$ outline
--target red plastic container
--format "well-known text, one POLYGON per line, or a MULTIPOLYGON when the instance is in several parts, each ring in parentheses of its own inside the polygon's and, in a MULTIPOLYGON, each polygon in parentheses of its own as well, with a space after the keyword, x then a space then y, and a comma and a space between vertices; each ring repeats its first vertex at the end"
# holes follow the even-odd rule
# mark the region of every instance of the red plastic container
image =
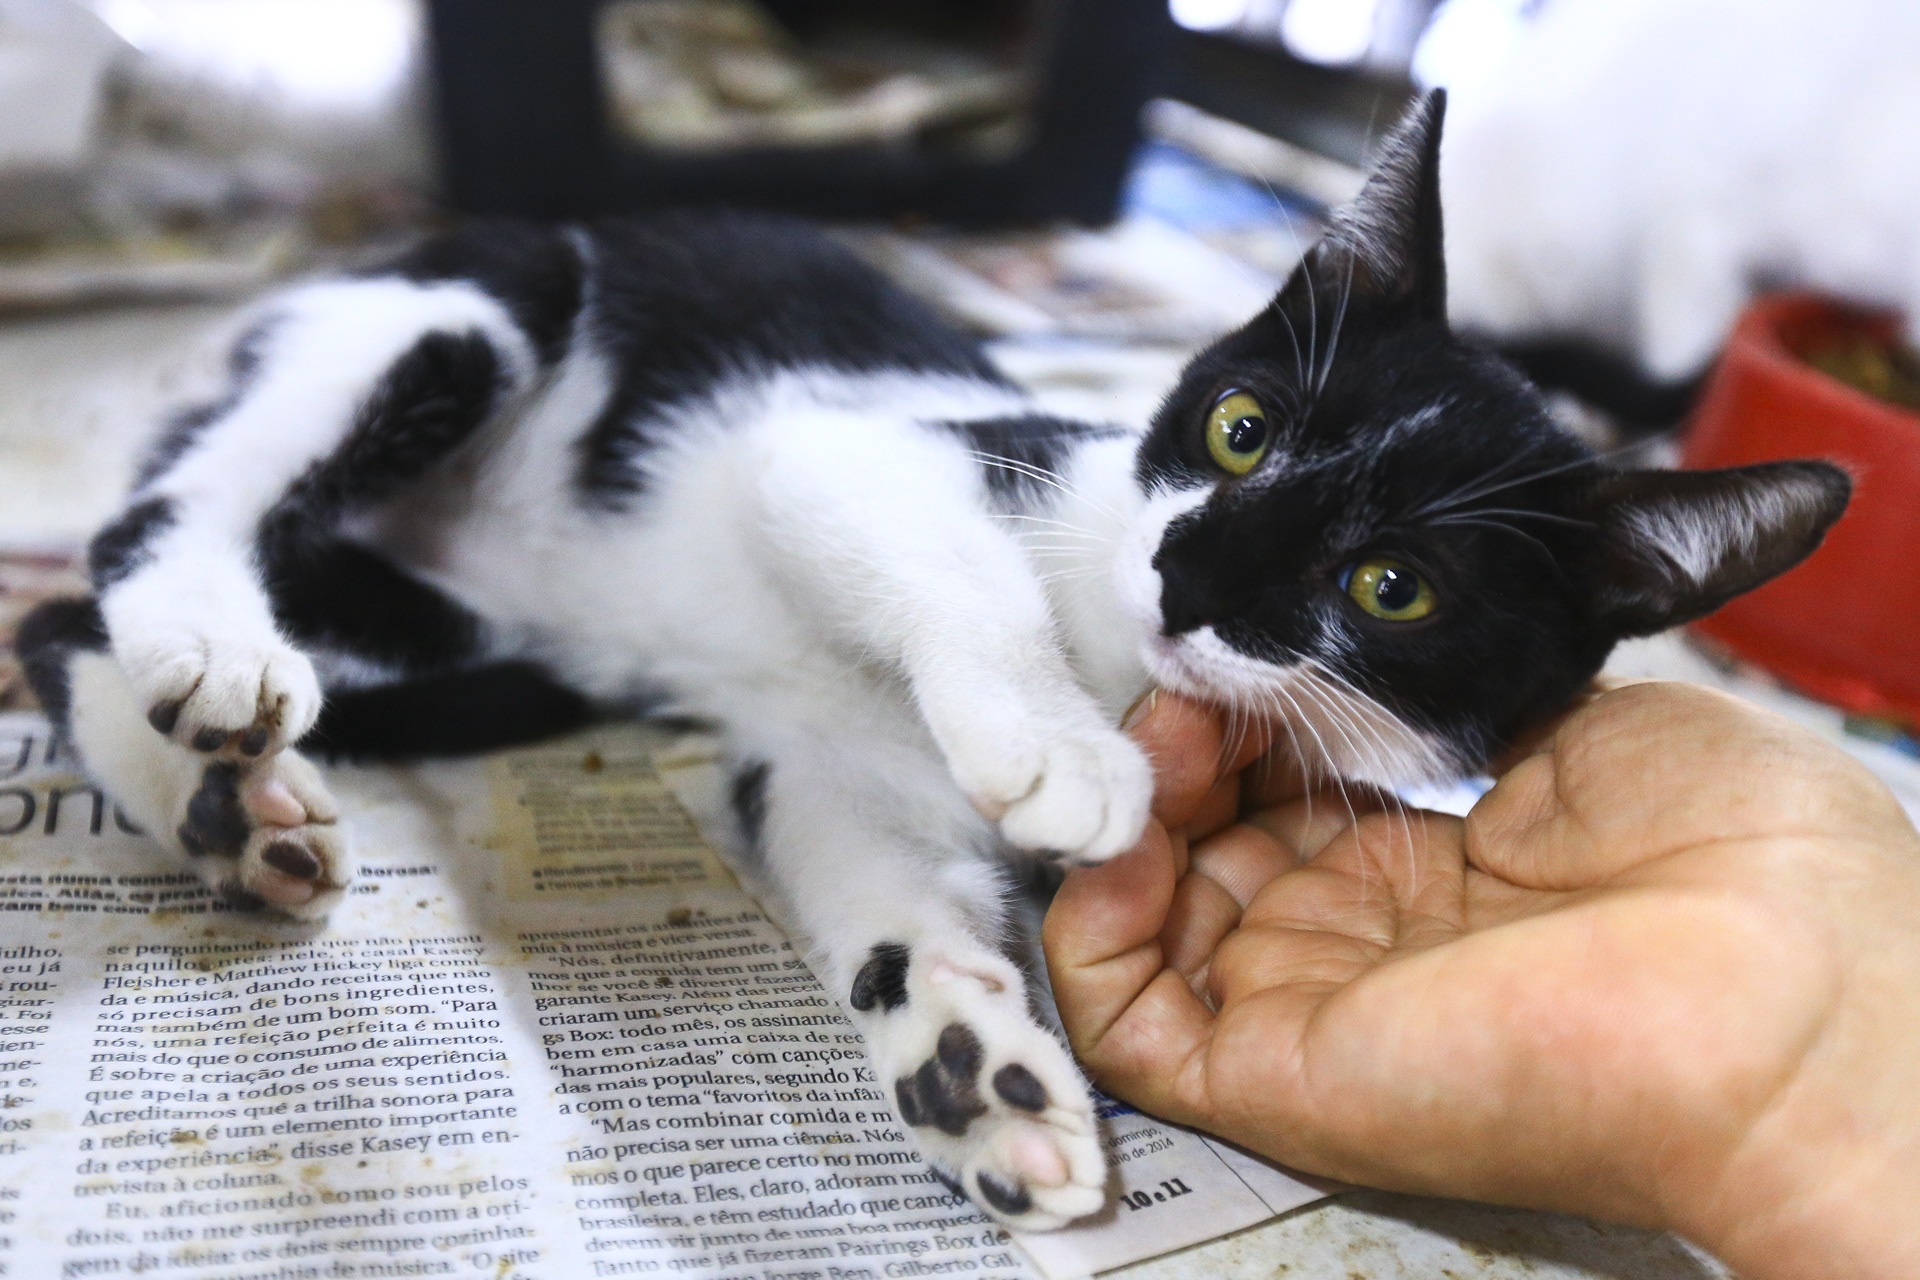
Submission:
POLYGON ((1709 468, 1796 457, 1826 457, 1850 470, 1856 485, 1851 505, 1817 552, 1799 567, 1695 624, 1697 630, 1806 691, 1850 711, 1920 723, 1920 493, 1920 416, 1833 379, 1805 362, 1801 354, 1854 334, 1888 342, 1900 332, 1898 316, 1852 309, 1811 295, 1785 294, 1761 298, 1744 314, 1711 378, 1683 442, 1683 461, 1688 467, 1709 468))

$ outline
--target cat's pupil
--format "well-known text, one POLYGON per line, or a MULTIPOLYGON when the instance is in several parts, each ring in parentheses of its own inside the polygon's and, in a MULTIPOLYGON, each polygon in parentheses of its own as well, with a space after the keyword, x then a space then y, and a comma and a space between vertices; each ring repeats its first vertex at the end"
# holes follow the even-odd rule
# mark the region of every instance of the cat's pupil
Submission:
POLYGON ((1253 416, 1244 416, 1235 421, 1227 430, 1227 444, 1234 453, 1250 453, 1258 449, 1265 441, 1267 427, 1264 418, 1253 416))
POLYGON ((1375 591, 1375 600, 1385 611, 1396 612, 1409 608, 1415 603, 1419 595, 1419 581, 1416 575, 1404 570, 1388 568, 1381 571, 1375 591))

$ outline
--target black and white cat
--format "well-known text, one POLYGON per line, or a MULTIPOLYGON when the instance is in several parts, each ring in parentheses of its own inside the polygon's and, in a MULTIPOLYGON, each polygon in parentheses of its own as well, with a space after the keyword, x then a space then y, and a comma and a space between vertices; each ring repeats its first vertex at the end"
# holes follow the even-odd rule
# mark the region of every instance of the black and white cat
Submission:
POLYGON ((804 932, 929 1160, 1007 1223, 1046 1229, 1100 1209, 1106 1183, 1088 1091, 1064 1047, 1033 1013, 1006 885, 1035 859, 1098 862, 1131 846, 1147 818, 1149 764, 1116 726, 1125 708, 1155 683, 1281 720, 1317 766, 1383 784, 1469 769, 1582 686, 1615 642, 1699 615, 1801 560, 1845 507, 1846 476, 1819 462, 1695 474, 1612 472, 1551 423, 1535 393, 1499 360, 1453 341, 1446 326, 1436 162, 1442 102, 1436 94, 1393 134, 1368 185, 1265 311, 1194 359, 1143 436, 1046 417, 965 338, 825 239, 786 221, 695 214, 564 229, 501 226, 434 239, 379 272, 300 285, 271 300, 234 356, 229 394, 169 426, 120 517, 91 544, 94 598, 45 606, 22 630, 35 686, 102 785, 236 901, 315 919, 338 901, 352 870, 338 811, 295 744, 383 755, 502 745, 638 704, 703 717, 726 729, 749 872, 804 932))

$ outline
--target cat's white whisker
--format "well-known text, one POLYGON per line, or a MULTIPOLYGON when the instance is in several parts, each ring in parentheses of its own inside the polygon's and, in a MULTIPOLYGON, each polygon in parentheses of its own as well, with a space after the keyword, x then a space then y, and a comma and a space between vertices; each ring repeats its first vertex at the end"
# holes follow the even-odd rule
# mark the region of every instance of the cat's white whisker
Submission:
POLYGON ((1511 459, 1484 475, 1480 479, 1419 505, 1405 514, 1409 521, 1459 508, 1495 493, 1572 471, 1592 467, 1597 470, 1621 456, 1631 453, 1643 447, 1635 442, 1587 455, 1583 455, 1510 478, 1500 478, 1510 467, 1526 460, 1524 456, 1511 459))
POLYGON ((1395 768, 1394 753, 1383 726, 1374 722, 1369 713, 1385 714, 1378 703, 1353 686, 1346 678, 1316 662, 1303 663, 1303 673, 1308 681, 1321 688, 1347 710, 1347 715, 1355 730, 1373 743, 1374 770, 1383 784, 1379 789, 1398 819, 1408 843, 1410 893, 1418 893, 1419 867, 1410 814, 1406 805, 1392 781, 1404 768, 1395 768))
POLYGON ((1315 400, 1322 394, 1333 367, 1351 295, 1356 259, 1349 255, 1342 292, 1337 307, 1327 354, 1321 365, 1313 390, 1315 400))
POLYGON ((1079 533, 1106 541, 1111 541, 1110 536, 1072 522, 1020 513, 996 512, 992 514, 995 519, 1016 521, 1047 526, 1052 528, 1079 533))
MULTIPOLYGON (((1350 826, 1358 826, 1359 818, 1344 779, 1334 757, 1311 717, 1307 715, 1293 695, 1292 689, 1281 686, 1272 691, 1285 701, 1302 728, 1313 738, 1316 748, 1327 771, 1327 776, 1347 813, 1350 826)), ((1361 866, 1361 889, 1364 897, 1366 887, 1366 865, 1363 859, 1361 866)))
POLYGON ((1362 739, 1356 737, 1359 727, 1351 714, 1317 684, 1310 664, 1303 664, 1290 684, 1290 689, 1308 699, 1323 712, 1330 730, 1338 735, 1355 761, 1374 770, 1378 769, 1379 763, 1370 745, 1362 739))
POLYGON ((1119 523, 1124 523, 1124 517, 1112 508, 1064 481, 1060 476, 1026 463, 976 451, 970 451, 970 456, 980 465, 994 467, 1023 476, 1050 487, 1075 500, 1084 503, 1094 511, 1119 523))
MULTIPOLYGON (((1303 800, 1306 810, 1307 827, 1312 829, 1314 794, 1316 787, 1314 772, 1316 762, 1309 758, 1303 749, 1297 732, 1276 694, 1270 690, 1263 690, 1261 696, 1266 717, 1271 723, 1277 723, 1287 734, 1295 763, 1300 770, 1303 787, 1303 800)), ((1270 774, 1272 767, 1270 751, 1257 762, 1259 767, 1270 774)))
POLYGON ((1560 567, 1558 558, 1549 547, 1537 537, 1505 520, 1484 520, 1462 515, 1434 519, 1426 522, 1432 526, 1481 527, 1510 534, 1522 539, 1538 549, 1551 568, 1558 572, 1560 567))
POLYGON ((1592 520, 1552 512, 1514 508, 1499 508, 1475 507, 1461 513, 1478 517, 1504 517, 1532 519, 1574 527, 1591 529, 1597 527, 1597 523, 1592 520))

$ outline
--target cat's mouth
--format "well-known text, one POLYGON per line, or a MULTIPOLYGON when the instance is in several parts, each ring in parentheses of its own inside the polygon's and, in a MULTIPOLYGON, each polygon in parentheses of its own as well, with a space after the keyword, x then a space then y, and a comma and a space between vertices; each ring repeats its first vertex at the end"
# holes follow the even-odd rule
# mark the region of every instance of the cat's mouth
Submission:
POLYGON ((1244 708, 1274 699, 1279 691, 1299 675, 1298 665, 1284 666, 1257 660, 1232 649, 1209 624, 1176 636, 1154 634, 1146 646, 1146 665, 1155 684, 1203 701, 1244 708))
POLYGON ((1305 659, 1284 665, 1256 659, 1233 648, 1208 625, 1177 636, 1153 635, 1144 649, 1149 676, 1159 687, 1277 724, 1304 757, 1309 772, 1394 788, 1456 775, 1461 768, 1441 738, 1418 729, 1317 662, 1305 659))

